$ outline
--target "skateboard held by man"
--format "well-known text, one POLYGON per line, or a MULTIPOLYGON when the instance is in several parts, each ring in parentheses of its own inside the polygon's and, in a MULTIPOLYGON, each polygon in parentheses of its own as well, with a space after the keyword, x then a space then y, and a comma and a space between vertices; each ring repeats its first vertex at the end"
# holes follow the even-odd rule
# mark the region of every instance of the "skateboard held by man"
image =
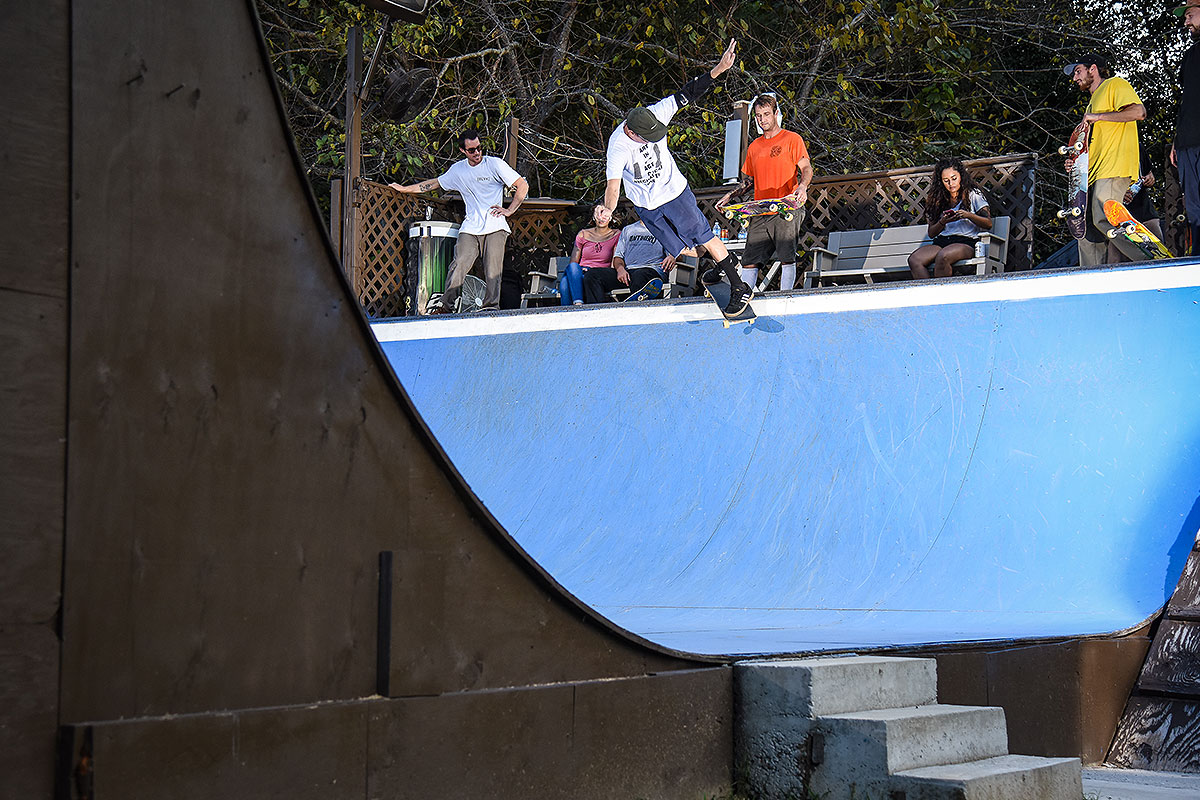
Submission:
POLYGON ((1150 260, 1174 258, 1172 254, 1154 234, 1139 221, 1134 218, 1122 203, 1116 200, 1106 200, 1103 207, 1105 215, 1109 223, 1114 226, 1107 234, 1109 238, 1123 236, 1134 245, 1150 260))
POLYGON ((752 322, 758 317, 748 301, 741 311, 732 315, 726 313, 725 308, 729 304, 731 296, 731 287, 729 283, 722 281, 714 284, 705 284, 705 295, 713 299, 724 318, 723 323, 724 327, 729 328, 733 323, 752 322))
POLYGON ((1068 183, 1066 206, 1057 212, 1058 218, 1065 220, 1074 239, 1084 239, 1087 223, 1088 179, 1088 141, 1091 123, 1081 122, 1072 132, 1067 145, 1058 149, 1059 154, 1065 156, 1064 165, 1068 183))
POLYGON ((725 206, 722 210, 726 218, 732 220, 736 218, 743 222, 751 217, 762 216, 778 215, 789 221, 795 218, 795 213, 803 204, 796 204, 791 198, 785 198, 757 200, 725 206))

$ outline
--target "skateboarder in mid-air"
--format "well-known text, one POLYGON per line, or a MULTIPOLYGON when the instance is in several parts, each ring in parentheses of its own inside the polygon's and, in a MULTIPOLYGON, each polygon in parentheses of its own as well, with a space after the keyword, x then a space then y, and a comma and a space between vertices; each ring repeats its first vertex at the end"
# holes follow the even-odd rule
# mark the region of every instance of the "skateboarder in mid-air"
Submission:
POLYGON ((796 276, 797 242, 800 226, 805 217, 804 205, 813 172, 805 142, 800 135, 781 126, 777 100, 773 95, 764 93, 758 96, 752 104, 752 111, 762 135, 751 143, 747 149, 741 182, 717 202, 717 208, 724 208, 735 195, 740 196, 752 188, 754 200, 782 199, 799 209, 790 217, 784 214, 749 218, 746 246, 743 256, 742 278, 752 284, 757 281, 759 266, 774 259, 781 263, 780 289, 786 291, 794 288, 796 276))
POLYGON ((718 263, 701 277, 705 283, 718 283, 723 273, 731 285, 730 300, 722 311, 728 316, 735 316, 746 310, 754 290, 739 275, 737 259, 712 232, 711 225, 700 210, 686 179, 679 170, 667 146, 668 124, 679 109, 701 97, 712 85, 714 80, 733 65, 736 41, 732 39, 719 61, 707 72, 689 81, 675 93, 647 107, 634 108, 610 136, 607 149, 605 207, 615 210, 623 183, 626 194, 651 233, 676 259, 686 248, 703 246, 718 263))

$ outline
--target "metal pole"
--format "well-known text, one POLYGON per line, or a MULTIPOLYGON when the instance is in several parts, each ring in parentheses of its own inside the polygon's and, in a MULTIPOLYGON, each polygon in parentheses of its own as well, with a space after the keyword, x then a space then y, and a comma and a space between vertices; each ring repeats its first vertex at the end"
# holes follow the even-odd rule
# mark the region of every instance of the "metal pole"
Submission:
POLYGON ((342 260, 344 271, 357 297, 360 290, 357 240, 358 236, 358 206, 356 198, 361 172, 361 105, 358 101, 357 89, 362 65, 362 28, 356 25, 347 32, 346 122, 345 153, 345 176, 343 191, 342 260))
POLYGON ((359 97, 366 98, 371 86, 373 75, 379 58, 393 22, 392 18, 388 17, 385 21, 380 33, 361 88, 359 92, 359 97))

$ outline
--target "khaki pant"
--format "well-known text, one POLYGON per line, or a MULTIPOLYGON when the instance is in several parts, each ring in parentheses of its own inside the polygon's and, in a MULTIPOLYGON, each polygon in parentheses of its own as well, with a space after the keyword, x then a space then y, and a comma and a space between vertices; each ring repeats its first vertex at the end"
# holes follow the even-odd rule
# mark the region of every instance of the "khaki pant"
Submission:
POLYGON ((453 267, 441 300, 442 307, 452 311, 457 300, 465 277, 482 254, 486 285, 483 308, 499 308, 500 290, 503 267, 503 260, 508 232, 503 230, 481 235, 460 233, 457 239, 453 267))
POLYGON ((1113 244, 1119 252, 1134 261, 1143 261, 1146 257, 1139 249, 1122 236, 1109 240, 1106 233, 1114 227, 1108 222, 1103 209, 1104 201, 1115 200, 1122 202, 1126 192, 1132 184, 1132 179, 1126 177, 1097 179, 1089 188, 1088 233, 1095 238, 1097 230, 1102 241, 1092 242, 1086 238, 1078 240, 1079 262, 1081 266, 1093 266, 1113 263, 1108 258, 1109 242, 1113 244))

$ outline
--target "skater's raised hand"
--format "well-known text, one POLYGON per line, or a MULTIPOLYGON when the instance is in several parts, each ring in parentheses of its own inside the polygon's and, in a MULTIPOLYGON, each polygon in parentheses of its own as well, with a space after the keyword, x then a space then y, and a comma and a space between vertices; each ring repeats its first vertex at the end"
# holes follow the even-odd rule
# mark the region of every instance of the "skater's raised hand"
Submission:
POLYGON ((733 65, 735 59, 736 39, 731 39, 721 58, 717 63, 710 71, 710 76, 715 79, 733 65))

